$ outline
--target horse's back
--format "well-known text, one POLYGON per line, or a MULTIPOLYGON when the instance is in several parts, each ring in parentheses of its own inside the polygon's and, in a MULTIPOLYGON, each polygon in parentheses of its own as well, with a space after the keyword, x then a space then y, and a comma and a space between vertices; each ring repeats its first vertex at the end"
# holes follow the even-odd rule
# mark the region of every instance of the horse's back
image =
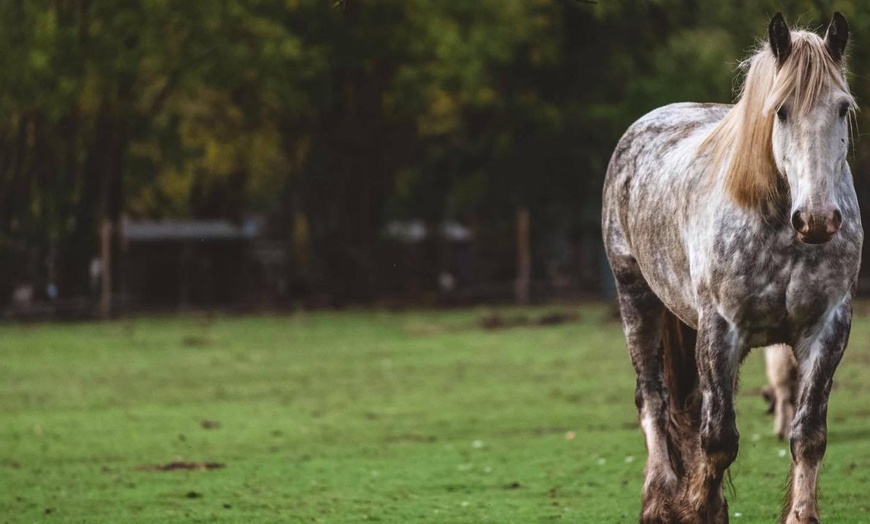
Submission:
POLYGON ((648 171, 663 167, 661 163, 662 157, 670 151, 677 151, 683 149, 688 153, 693 152, 695 148, 687 147, 692 142, 698 142, 725 116, 732 106, 725 104, 699 103, 675 103, 652 110, 631 125, 620 139, 609 162, 605 184, 605 193, 614 182, 613 178, 641 175, 648 171))
POLYGON ((694 317, 685 283, 689 276, 688 259, 683 244, 683 229, 693 197, 703 191, 698 187, 706 170, 706 160, 698 158, 698 146, 732 106, 720 104, 677 103, 659 108, 645 115, 630 126, 618 143, 609 163, 604 187, 602 225, 606 251, 616 277, 633 278, 655 277, 650 284, 658 296, 689 325, 693 324, 694 317))
MULTIPOLYGON (((674 203, 675 189, 701 175, 700 170, 692 168, 701 141, 725 115, 732 106, 723 104, 675 103, 655 109, 632 124, 619 141, 609 162, 604 186, 603 207, 606 228, 608 214, 615 213, 621 216, 618 221, 623 222, 630 210, 640 205, 637 200, 650 200, 674 203)), ((653 204, 650 209, 658 207, 653 204)))

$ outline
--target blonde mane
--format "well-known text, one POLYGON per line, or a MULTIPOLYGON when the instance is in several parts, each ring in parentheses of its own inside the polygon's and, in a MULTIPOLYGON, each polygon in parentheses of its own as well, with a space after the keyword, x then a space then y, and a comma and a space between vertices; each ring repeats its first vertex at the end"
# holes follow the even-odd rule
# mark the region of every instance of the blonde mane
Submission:
POLYGON ((838 88, 848 95, 849 91, 845 75, 844 60, 836 63, 826 51, 824 40, 814 33, 794 30, 791 34, 791 52, 780 67, 768 43, 740 65, 747 71, 738 101, 701 144, 699 152, 711 154, 713 173, 719 173, 725 165, 724 187, 738 205, 751 208, 760 206, 777 195, 778 175, 772 151, 772 136, 775 114, 786 100, 791 98, 794 106, 789 109, 794 114, 807 114, 813 107, 819 98, 831 88, 838 88))

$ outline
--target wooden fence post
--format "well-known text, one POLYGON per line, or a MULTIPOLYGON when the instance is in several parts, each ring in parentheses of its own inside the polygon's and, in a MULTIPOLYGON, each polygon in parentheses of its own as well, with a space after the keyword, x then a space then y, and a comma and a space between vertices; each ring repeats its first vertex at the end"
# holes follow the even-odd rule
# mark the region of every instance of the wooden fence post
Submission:
POLYGON ((103 320, 110 318, 112 305, 112 282, 111 275, 112 271, 111 258, 111 249, 112 223, 107 217, 102 221, 100 236, 102 266, 101 281, 100 312, 100 316, 103 320))
POLYGON ((517 303, 523 305, 528 304, 530 296, 531 264, 530 239, 530 214, 527 207, 520 207, 517 212, 517 277, 515 290, 517 303))

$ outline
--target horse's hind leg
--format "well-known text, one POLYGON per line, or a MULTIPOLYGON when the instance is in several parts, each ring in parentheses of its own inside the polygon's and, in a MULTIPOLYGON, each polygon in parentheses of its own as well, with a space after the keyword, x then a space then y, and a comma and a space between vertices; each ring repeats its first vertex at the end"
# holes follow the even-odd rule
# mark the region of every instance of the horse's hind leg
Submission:
POLYGON ((794 403, 793 395, 797 378, 797 371, 791 348, 783 343, 766 347, 764 351, 768 381, 772 397, 775 418, 774 423, 774 432, 781 440, 787 437, 794 414, 794 403))
POLYGON ((648 455, 642 499, 641 522, 647 523, 672 522, 671 503, 679 481, 669 461, 667 427, 669 418, 667 394, 663 378, 661 347, 664 307, 644 280, 634 259, 629 256, 611 257, 611 265, 614 271, 624 331, 631 360, 637 374, 635 401, 641 426, 644 433, 648 455))

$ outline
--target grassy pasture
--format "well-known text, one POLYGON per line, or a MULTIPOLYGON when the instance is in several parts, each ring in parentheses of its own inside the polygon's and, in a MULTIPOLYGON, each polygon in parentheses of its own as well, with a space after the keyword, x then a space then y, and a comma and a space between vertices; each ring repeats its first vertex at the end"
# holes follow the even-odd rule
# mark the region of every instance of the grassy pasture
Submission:
MULTIPOLYGON (((286 316, 143 318, 105 324, 0 325, 0 522, 443 522, 447 523, 636 522, 645 453, 633 406, 634 379, 618 324, 604 305, 574 307, 580 321, 547 327, 527 326, 490 330, 479 328, 480 310, 389 312, 300 313, 286 316)), ((856 320, 849 350, 837 376, 829 414, 829 447, 822 475, 822 518, 838 523, 870 520, 870 322, 862 316, 856 320)), ((757 391, 763 383, 763 357, 756 351, 744 362, 737 408, 742 448, 732 472, 734 493, 729 497, 733 522, 773 522, 777 516, 789 462, 787 445, 776 440, 757 391)), ((553 308, 502 311, 539 317, 553 308)))

